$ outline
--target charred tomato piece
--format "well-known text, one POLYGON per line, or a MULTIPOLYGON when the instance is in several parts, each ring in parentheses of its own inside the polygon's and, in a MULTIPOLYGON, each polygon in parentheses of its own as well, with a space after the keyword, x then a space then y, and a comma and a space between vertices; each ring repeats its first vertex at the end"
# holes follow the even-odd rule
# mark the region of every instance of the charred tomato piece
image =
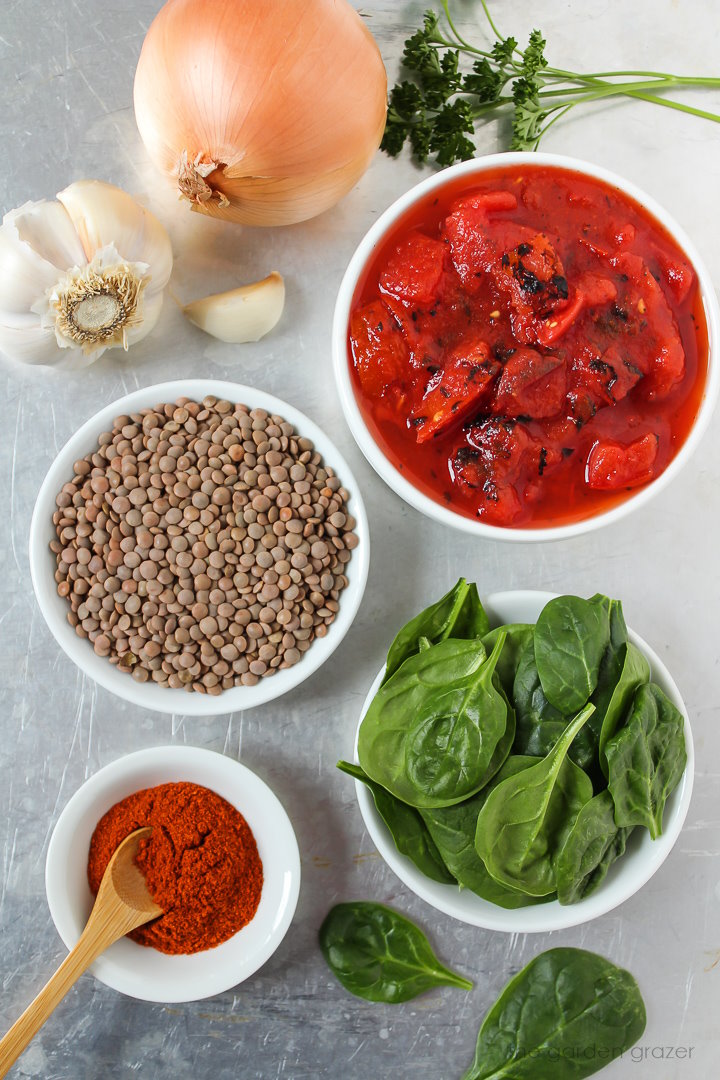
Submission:
POLYGON ((443 271, 445 252, 445 245, 440 241, 429 237, 417 231, 411 231, 395 248, 380 276, 380 286, 382 291, 410 303, 429 303, 436 297, 443 271))
POLYGON ((524 503, 535 499, 539 491, 539 481, 546 470, 561 460, 561 452, 549 448, 531 434, 523 424, 513 419, 488 417, 478 421, 465 430, 466 443, 456 451, 451 463, 451 471, 456 482, 472 491, 478 501, 477 515, 495 524, 511 524, 521 511, 524 503))
POLYGON ((566 394, 566 372, 563 360, 552 354, 543 355, 535 350, 521 346, 508 358, 498 381, 493 407, 494 413, 511 417, 528 416, 536 419, 554 416, 560 411, 566 394))
POLYGON ((465 290, 471 295, 483 288, 486 275, 490 274, 498 258, 496 245, 497 233, 509 231, 513 243, 518 243, 530 230, 513 222, 490 222, 489 214, 494 211, 511 210, 516 209, 517 201, 511 193, 502 191, 477 194, 463 199, 453 205, 452 212, 445 221, 443 233, 449 244, 454 268, 465 290))
POLYGON ((655 476, 654 467, 658 451, 658 437, 653 433, 649 433, 628 445, 608 440, 599 441, 594 444, 587 459, 586 470, 586 480, 589 487, 598 490, 612 490, 640 486, 650 481, 655 476))
POLYGON ((353 362, 363 391, 373 397, 380 397, 392 384, 406 376, 408 368, 408 351, 402 335, 390 313, 381 301, 374 301, 357 311, 353 312, 350 322, 350 337, 353 362))
MULTIPOLYGON (((660 286, 641 257, 628 251, 610 257, 610 263, 622 275, 623 285, 613 309, 615 331, 623 340, 617 344, 627 354, 627 358, 647 377, 643 386, 648 399, 665 398, 683 378, 685 371, 685 356, 678 328, 667 300, 660 286)), ((611 325, 606 323, 604 328, 609 329, 611 325)))
POLYGON ((424 443, 459 420, 463 419, 472 408, 476 407, 501 367, 493 358, 489 346, 482 340, 460 346, 448 357, 443 367, 432 374, 428 383, 422 400, 413 411, 410 424, 416 429, 417 443, 424 443))
POLYGON ((589 346, 583 347, 573 359, 571 366, 570 380, 574 388, 584 388, 592 393, 597 401, 604 405, 611 405, 624 399, 630 391, 643 377, 642 373, 631 361, 625 359, 619 347, 612 345, 600 356, 589 346))

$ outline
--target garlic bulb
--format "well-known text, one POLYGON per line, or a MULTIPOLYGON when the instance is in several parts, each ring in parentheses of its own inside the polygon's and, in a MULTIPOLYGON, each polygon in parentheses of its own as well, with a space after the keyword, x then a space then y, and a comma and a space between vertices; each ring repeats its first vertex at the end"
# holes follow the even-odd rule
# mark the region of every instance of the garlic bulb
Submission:
POLYGON ((225 342, 234 343, 256 342, 275 327, 282 314, 285 298, 284 278, 275 271, 260 281, 222 293, 212 295, 190 303, 183 310, 189 320, 207 333, 225 342))
POLYGON ((100 181, 78 181, 59 193, 56 201, 29 202, 6 214, 0 227, 0 351, 20 363, 58 366, 68 368, 88 366, 108 348, 122 346, 125 350, 152 330, 159 316, 164 288, 172 270, 172 254, 168 234, 158 220, 121 189, 100 181))

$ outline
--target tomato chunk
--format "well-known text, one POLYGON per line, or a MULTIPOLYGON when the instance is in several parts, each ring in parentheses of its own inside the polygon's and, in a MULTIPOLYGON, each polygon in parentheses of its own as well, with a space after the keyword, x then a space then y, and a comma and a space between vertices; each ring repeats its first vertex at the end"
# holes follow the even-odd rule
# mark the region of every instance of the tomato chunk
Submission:
POLYGON ((616 306, 619 317, 618 329, 624 334, 624 347, 633 363, 647 376, 646 390, 649 399, 666 397, 683 377, 685 370, 685 356, 677 326, 665 295, 642 258, 632 253, 624 252, 609 259, 611 264, 625 276, 626 284, 616 306))
POLYGON ((380 276, 380 287, 385 292, 409 302, 429 303, 435 298, 443 271, 445 252, 445 246, 441 241, 433 239, 417 231, 411 231, 397 246, 380 276))
POLYGON ((374 397, 379 397, 394 382, 402 378, 407 371, 408 355, 404 340, 392 316, 381 301, 374 301, 365 307, 353 313, 350 322, 350 336, 353 360, 363 391, 374 397))
POLYGON ((457 449, 452 460, 452 475, 461 486, 471 489, 478 502, 478 516, 494 524, 511 524, 523 509, 523 503, 537 498, 539 489, 537 482, 546 469, 556 464, 561 458, 560 452, 545 446, 540 440, 533 437, 524 425, 513 419, 486 418, 473 425, 466 431, 466 443, 457 449))
POLYGON ((573 388, 582 387, 589 391, 599 405, 610 405, 624 399, 630 391, 643 377, 642 372, 629 360, 624 357, 620 348, 612 344, 600 357, 592 347, 583 347, 573 359, 571 366, 570 379, 573 388))
POLYGON ((599 490, 615 490, 621 488, 632 488, 646 483, 654 477, 654 464, 657 457, 659 441, 655 434, 650 433, 626 446, 612 441, 599 441, 594 444, 589 454, 586 466, 586 481, 591 488, 599 490))
POLYGON ((558 357, 551 354, 542 355, 533 349, 522 347, 517 349, 507 361, 498 382, 493 412, 511 417, 528 416, 537 419, 556 415, 562 406, 566 392, 566 374, 564 362, 558 357))
POLYGON ((423 443, 466 416, 478 402, 492 382, 499 369, 499 364, 492 359, 489 347, 485 341, 477 341, 457 348, 446 361, 443 368, 435 371, 428 382, 423 399, 413 411, 411 422, 417 431, 417 443, 423 443))

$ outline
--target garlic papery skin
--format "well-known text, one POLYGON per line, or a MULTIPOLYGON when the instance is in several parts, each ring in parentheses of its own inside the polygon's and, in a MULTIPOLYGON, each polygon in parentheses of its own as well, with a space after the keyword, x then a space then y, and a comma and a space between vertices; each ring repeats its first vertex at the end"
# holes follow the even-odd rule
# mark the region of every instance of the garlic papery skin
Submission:
POLYGON ((258 341, 274 328, 282 314, 285 298, 284 280, 278 272, 274 271, 260 281, 189 303, 183 310, 187 318, 201 329, 222 341, 230 343, 245 343, 258 341))
POLYGON ((101 181, 79 181, 58 194, 57 201, 30 202, 6 214, 0 227, 0 351, 16 362, 68 368, 85 367, 113 346, 126 349, 146 335, 158 320, 165 288, 172 269, 172 253, 168 234, 160 222, 123 190, 101 181))

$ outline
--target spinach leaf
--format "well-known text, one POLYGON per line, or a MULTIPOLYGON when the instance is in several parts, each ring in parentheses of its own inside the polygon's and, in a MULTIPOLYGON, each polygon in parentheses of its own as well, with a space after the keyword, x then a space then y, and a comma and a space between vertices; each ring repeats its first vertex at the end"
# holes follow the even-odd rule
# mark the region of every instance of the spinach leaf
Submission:
POLYGON ((504 733, 498 742, 482 779, 481 788, 485 786, 498 772, 510 754, 515 737, 516 725, 515 712, 503 690, 496 672, 493 677, 495 687, 505 704, 506 710, 506 725, 504 733))
POLYGON ((553 599, 542 610, 536 624, 534 636, 535 658, 543 691, 548 701, 564 714, 573 714, 584 706, 597 686, 600 664, 610 637, 608 610, 603 597, 597 597, 590 601, 574 596, 561 596, 553 599))
POLYGON ((621 827, 645 825, 654 839, 661 835, 664 803, 680 781, 687 762, 683 716, 656 684, 648 683, 637 689, 629 715, 624 724, 605 745, 608 767, 608 786, 615 805, 615 823, 621 827))
POLYGON ((530 624, 521 624, 517 623, 503 626, 491 630, 482 637, 482 641, 487 653, 491 653, 501 632, 505 633, 505 644, 498 660, 496 668, 496 673, 507 697, 512 700, 514 679, 519 659, 528 640, 532 637, 534 627, 530 624))
POLYGON ((482 898, 505 908, 511 909, 545 902, 553 897, 534 898, 500 884, 491 877, 475 848, 475 835, 479 812, 493 788, 507 778, 535 764, 536 760, 531 757, 512 756, 506 760, 499 771, 486 787, 464 802, 449 807, 421 810, 421 815, 437 847, 444 862, 462 888, 466 888, 482 898))
POLYGON ((593 796, 592 784, 588 776, 566 757, 575 736, 594 711, 590 704, 569 723, 549 754, 531 767, 505 780, 493 789, 478 816, 476 836, 476 849, 491 875, 503 884, 535 896, 548 895, 556 890, 556 861, 580 809, 593 796))
POLYGON ((401 669, 378 690, 359 728, 358 757, 365 772, 399 799, 417 807, 447 806, 465 800, 482 786, 495 751, 507 728, 507 705, 493 680, 493 672, 505 640, 501 633, 491 656, 487 658, 480 640, 460 641, 446 640, 405 661, 401 669))
POLYGON ((454 587, 446 595, 413 618, 399 631, 389 649, 383 683, 387 682, 408 658, 414 655, 422 648, 421 639, 426 639, 432 645, 449 638, 468 639, 484 636, 490 626, 479 598, 475 584, 469 584, 461 577, 454 587))
POLYGON ((529 637, 519 657, 512 694, 516 715, 516 735, 514 747, 514 753, 543 757, 550 751, 567 726, 567 720, 560 711, 548 702, 542 688, 535 658, 534 640, 529 637))
POLYGON ((370 779, 361 767, 344 761, 339 761, 336 768, 365 784, 371 791, 377 811, 387 827, 399 852, 409 858, 419 870, 429 878, 441 883, 454 884, 455 879, 446 866, 427 827, 418 811, 414 808, 402 802, 374 781, 370 779))
POLYGON ((624 854, 631 828, 618 828, 614 819, 614 804, 610 792, 606 790, 595 796, 582 807, 558 857, 557 864, 557 889, 559 902, 564 905, 578 902, 594 892, 604 880, 609 868, 615 860, 624 854))
POLYGON ((631 974, 596 954, 577 948, 554 948, 537 956, 509 982, 484 1019, 479 1033, 474 1062, 462 1080, 580 1080, 593 1074, 634 1045, 645 1030, 646 1020, 645 1006, 638 986, 631 974))
POLYGON ((320 947, 331 971, 348 991, 367 1000, 391 1003, 404 1002, 438 985, 448 985, 470 990, 473 983, 440 964, 421 930, 399 913, 382 905, 370 902, 356 901, 335 905, 327 915, 319 931, 320 947))
POLYGON ((628 642, 622 651, 620 673, 607 701, 607 691, 601 693, 599 684, 596 706, 600 715, 599 740, 599 761, 604 776, 608 777, 608 765, 605 751, 607 743, 614 734, 623 718, 627 715, 636 692, 641 686, 648 683, 650 678, 650 668, 647 660, 634 644, 628 642))

